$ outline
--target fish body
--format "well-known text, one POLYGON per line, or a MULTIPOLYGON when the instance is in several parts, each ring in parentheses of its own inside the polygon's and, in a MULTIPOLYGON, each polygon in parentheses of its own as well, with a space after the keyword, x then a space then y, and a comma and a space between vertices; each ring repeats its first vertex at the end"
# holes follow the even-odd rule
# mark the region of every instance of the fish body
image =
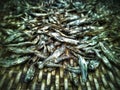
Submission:
POLYGON ((73 57, 67 56, 63 56, 61 57, 56 59, 55 62, 56 63, 63 62, 61 61, 67 60, 73 57))
POLYGON ((6 60, 2 59, 4 60, 0 60, 0 66, 3 67, 10 67, 16 65, 18 65, 25 62, 26 61, 30 58, 29 56, 25 56, 23 57, 13 58, 9 59, 7 58, 6 60))
POLYGON ((61 64, 49 63, 44 65, 47 67, 62 67, 62 65, 61 64))
POLYGON ((57 40, 61 42, 65 42, 69 44, 78 45, 79 43, 79 41, 77 40, 72 39, 61 36, 59 33, 51 32, 53 33, 49 33, 50 36, 55 38, 57 40))
POLYGON ((31 65, 26 74, 25 78, 25 82, 28 82, 32 80, 35 74, 35 68, 34 64, 32 65, 31 65))
POLYGON ((80 68, 82 77, 82 81, 85 82, 87 81, 87 77, 88 73, 87 71, 88 67, 87 68, 87 63, 83 57, 79 55, 79 57, 78 55, 79 59, 78 61, 80 68))
POLYGON ((102 55, 96 50, 94 50, 96 54, 102 61, 108 68, 112 69, 111 63, 110 62, 106 56, 102 55))
POLYGON ((110 52, 109 48, 108 48, 101 42, 99 42, 99 44, 101 48, 102 51, 105 55, 110 61, 111 62, 118 66, 120 65, 120 63, 115 57, 112 52, 113 51, 110 52))
POLYGON ((54 51, 53 54, 52 54, 41 63, 39 65, 39 69, 42 69, 44 66, 48 61, 57 59, 62 53, 63 55, 63 53, 65 50, 65 45, 62 45, 62 46, 54 51))

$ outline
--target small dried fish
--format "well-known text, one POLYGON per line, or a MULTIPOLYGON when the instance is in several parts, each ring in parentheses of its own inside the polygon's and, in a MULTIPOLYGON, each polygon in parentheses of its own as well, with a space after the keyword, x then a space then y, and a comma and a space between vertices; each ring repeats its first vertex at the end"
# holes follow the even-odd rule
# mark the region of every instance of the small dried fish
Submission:
POLYGON ((34 51, 28 48, 26 49, 22 49, 14 47, 10 47, 8 48, 9 50, 10 51, 17 54, 34 54, 39 57, 43 59, 47 58, 46 57, 46 56, 40 53, 39 51, 35 50, 34 51))
MULTIPOLYGON (((89 60, 91 61, 86 61, 87 66, 89 70, 94 70, 100 65, 100 61, 96 60, 89 60)), ((81 67, 78 66, 74 67, 68 65, 67 64, 65 69, 69 71, 74 73, 79 74, 81 73, 81 67)))
POLYGON ((23 81, 27 82, 31 81, 34 77, 35 73, 35 68, 34 64, 32 64, 29 69, 28 68, 25 78, 25 80, 23 81))
POLYGON ((82 76, 82 81, 85 82, 87 81, 87 77, 88 73, 87 68, 88 70, 87 63, 83 57, 79 55, 78 54, 79 60, 78 61, 80 68, 80 69, 82 76))
POLYGON ((35 52, 29 49, 22 49, 14 47, 9 47, 8 50, 17 54, 26 54, 33 53, 35 52))
POLYGON ((77 25, 75 26, 81 25, 87 23, 88 23, 88 19, 86 18, 81 18, 83 19, 79 19, 71 22, 66 25, 69 26, 74 26, 77 25))
POLYGON ((102 55, 96 50, 94 50, 96 54, 102 61, 108 68, 112 69, 112 66, 108 59, 103 55, 102 55))
POLYGON ((71 73, 80 74, 81 72, 81 71, 80 67, 66 67, 66 70, 70 71, 71 73))
POLYGON ((55 38, 57 40, 61 42, 65 42, 69 44, 78 45, 79 43, 79 41, 77 40, 72 39, 61 36, 59 33, 52 32, 48 34, 50 35, 50 36, 55 38))
POLYGON ((68 21, 67 22, 79 19, 81 17, 77 15, 70 15, 66 17, 64 21, 68 21))
POLYGON ((24 42, 23 42, 15 44, 9 44, 5 46, 20 46, 29 45, 33 45, 37 43, 39 39, 38 37, 36 38, 35 38, 33 42, 28 42, 30 41, 24 42))
POLYGON ((120 65, 120 62, 117 60, 116 59, 111 50, 111 52, 109 51, 109 47, 108 49, 102 42, 99 42, 100 48, 101 46, 102 51, 107 57, 110 61, 111 62, 118 66, 120 65))
POLYGON ((29 42, 23 42, 15 44, 9 44, 5 46, 19 46, 30 45, 34 45, 36 43, 31 42, 27 41, 29 42))
POLYGON ((83 29, 83 27, 81 27, 77 28, 79 27, 71 29, 69 34, 71 35, 79 33, 81 33, 81 32, 83 29))
POLYGON ((57 59, 62 53, 63 55, 63 53, 65 50, 65 45, 62 45, 62 46, 54 51, 53 54, 48 57, 45 61, 46 61, 53 59, 57 59))
POLYGON ((62 61, 67 60, 73 58, 70 56, 63 56, 61 57, 56 59, 55 62, 56 63, 60 63, 62 61))
POLYGON ((52 13, 37 13, 31 12, 30 14, 37 17, 43 17, 48 16, 54 14, 52 13))
POLYGON ((58 30, 54 29, 54 30, 60 34, 57 35, 60 35, 66 38, 74 39, 73 38, 75 37, 66 35, 65 34, 58 30))
POLYGON ((18 65, 27 61, 30 57, 28 56, 23 56, 25 57, 12 58, 8 58, 4 60, 5 59, 0 60, 0 66, 3 67, 10 67, 16 65, 18 65))
POLYGON ((63 67, 61 66, 63 65, 59 64, 52 63, 51 62, 44 65, 47 67, 63 67))
POLYGON ((88 44, 82 44, 78 45, 74 48, 79 49, 85 48, 89 46, 88 44))
POLYGON ((102 58, 101 58, 106 66, 111 69, 112 69, 112 65, 111 64, 107 58, 108 57, 102 56, 102 58))
POLYGON ((46 26, 45 26, 39 29, 40 31, 44 31, 50 28, 50 26, 48 25, 46 26))
POLYGON ((39 69, 42 69, 44 67, 45 63, 51 60, 57 59, 62 53, 63 55, 63 53, 65 50, 65 45, 62 45, 62 46, 54 51, 52 55, 51 55, 46 59, 41 63, 43 64, 39 64, 39 69))
POLYGON ((6 43, 10 43, 10 42, 14 41, 14 39, 19 37, 23 34, 21 33, 13 33, 13 34, 7 37, 4 42, 6 43))
POLYGON ((73 67, 73 66, 68 65, 67 64, 65 69, 74 70, 80 70, 80 67, 78 66, 73 67))

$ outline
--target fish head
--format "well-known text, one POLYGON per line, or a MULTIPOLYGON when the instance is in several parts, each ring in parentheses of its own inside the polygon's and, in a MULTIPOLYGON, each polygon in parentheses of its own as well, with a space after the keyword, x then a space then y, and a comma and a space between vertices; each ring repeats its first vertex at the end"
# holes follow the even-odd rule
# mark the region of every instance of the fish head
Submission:
POLYGON ((88 69, 90 70, 94 70, 99 66, 100 62, 96 60, 91 60, 88 65, 88 69))

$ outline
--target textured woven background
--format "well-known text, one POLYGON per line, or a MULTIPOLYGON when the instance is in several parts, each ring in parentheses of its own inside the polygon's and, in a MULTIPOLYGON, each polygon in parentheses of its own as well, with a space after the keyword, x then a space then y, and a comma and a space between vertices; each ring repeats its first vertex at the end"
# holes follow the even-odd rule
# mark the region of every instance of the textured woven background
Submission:
MULTIPOLYGON (((70 83, 68 72, 65 72, 63 68, 58 69, 51 71, 53 72, 48 72, 47 69, 42 70, 38 70, 35 75, 34 80, 29 83, 25 83, 24 80, 25 75, 28 68, 26 67, 28 66, 23 65, 7 69, 5 68, 1 68, 0 71, 0 90, 119 90, 120 84, 120 70, 117 68, 113 66, 113 69, 111 70, 106 69, 106 67, 105 67, 101 64, 99 68, 94 72, 89 73, 88 78, 88 80, 84 85, 81 81, 81 75, 78 76, 78 78, 80 81, 79 87, 75 87, 72 83, 70 83)), ((69 64, 73 64, 76 65, 73 62, 73 60, 70 60, 69 64)), ((66 63, 65 61, 64 63, 66 63)))

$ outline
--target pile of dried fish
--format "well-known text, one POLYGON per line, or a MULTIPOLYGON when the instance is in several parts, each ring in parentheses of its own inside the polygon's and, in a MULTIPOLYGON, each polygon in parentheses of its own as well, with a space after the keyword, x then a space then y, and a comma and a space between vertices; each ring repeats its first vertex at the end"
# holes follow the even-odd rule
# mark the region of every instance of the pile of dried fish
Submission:
POLYGON ((0 55, 3 58, 0 58, 0 66, 5 67, 9 67, 27 62, 29 68, 26 74, 25 81, 26 82, 28 82, 32 80, 36 71, 37 68, 42 69, 46 67, 48 67, 50 71, 55 69, 56 68, 62 67, 67 71, 70 73, 70 77, 76 86, 78 83, 76 79, 77 75, 81 75, 82 77, 82 81, 85 82, 87 81, 88 72, 96 70, 100 64, 100 62, 104 63, 108 68, 112 69, 112 63, 117 66, 120 65, 120 63, 115 55, 115 54, 108 45, 106 42, 110 40, 106 36, 107 29, 108 27, 106 23, 109 23, 109 18, 108 16, 113 14, 113 12, 108 10, 107 9, 104 5, 102 6, 95 1, 91 3, 76 2, 72 2, 68 0, 57 0, 53 2, 52 1, 54 0, 49 0, 49 2, 34 6, 29 4, 30 3, 25 2, 25 7, 23 12, 19 12, 16 16, 13 12, 3 18, 3 22, 0 25, 1 29, 0 36, 2 36, 2 38, 0 38, 1 44, 0 42, 0 47, 4 50, 0 55), (77 64, 76 66, 72 66, 68 64, 63 64, 64 61, 69 62, 70 59, 73 59, 77 64))

